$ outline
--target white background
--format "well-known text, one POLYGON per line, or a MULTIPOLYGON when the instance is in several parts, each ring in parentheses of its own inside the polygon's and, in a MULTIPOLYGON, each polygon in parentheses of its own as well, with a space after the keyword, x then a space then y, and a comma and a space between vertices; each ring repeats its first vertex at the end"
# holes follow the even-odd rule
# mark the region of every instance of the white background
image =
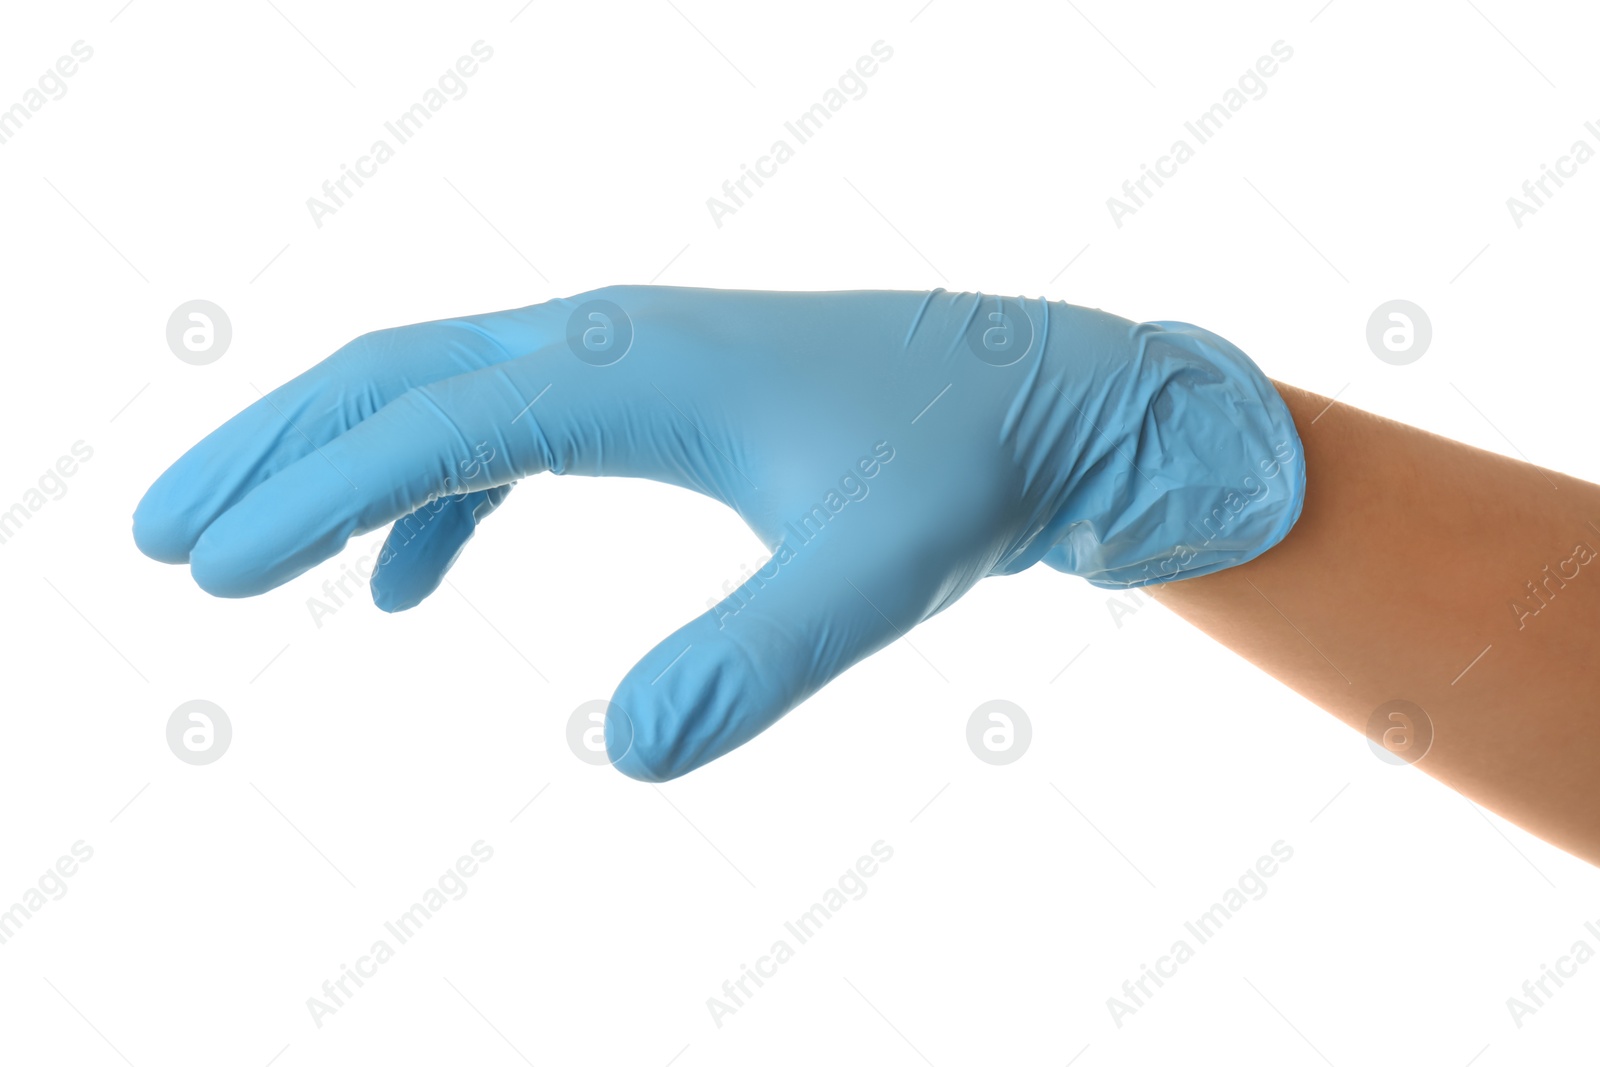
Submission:
POLYGON ((0 552, 6 635, 0 908, 13 904, 79 839, 94 855, 0 952, 0 1055, 6 1062, 92 1064, 575 1063, 964 1063, 1557 1064, 1593 1054, 1600 962, 1588 965, 1519 1030, 1505 1001, 1600 921, 1600 875, 1409 769, 1380 763, 1361 737, 1152 605, 1114 622, 1106 593, 1045 569, 983 583, 960 604, 856 669, 743 750, 659 789, 580 762, 565 743, 566 718, 762 556, 757 539, 709 500, 646 482, 543 478, 515 492, 430 602, 393 618, 359 599, 316 626, 306 606, 340 560, 253 601, 217 601, 133 549, 128 518, 147 483, 219 421, 363 331, 634 282, 756 288, 950 288, 1049 296, 1138 318, 1193 320, 1237 342, 1273 376, 1468 442, 1600 481, 1593 431, 1596 161, 1518 229, 1504 202, 1600 118, 1594 13, 1581 5, 1350 0, 1202 5, 945 0, 764 7, 707 0, 343 4, 104 0, 8 8, 0 38, 0 108, 12 104, 78 39, 95 55, 0 151, 6 387, 0 510, 16 502, 79 439, 94 455, 0 552), (315 227, 304 203, 481 38, 494 59, 340 211, 315 227), (774 179, 719 229, 704 204, 881 39, 894 57, 774 179), (868 887, 720 1028, 705 1005, 879 839, 895 850, 868 887), (1105 1004, 1280 839, 1294 855, 1224 930, 1119 1029, 1105 1004), (1142 210, 1115 227, 1105 203, 1281 39, 1294 57, 1142 210), (495 857, 320 1029, 305 1005, 480 838, 495 857), (165 345, 167 315, 195 297, 217 301, 233 320, 233 346, 212 366, 182 364, 165 345), (1369 312, 1399 296, 1430 313, 1433 346, 1410 367, 1380 363, 1363 340, 1369 312), (225 708, 235 737, 220 762, 192 768, 166 749, 167 716, 195 697, 225 708), (997 697, 1025 707, 1035 734, 1022 760, 992 768, 966 748, 968 714, 997 697))

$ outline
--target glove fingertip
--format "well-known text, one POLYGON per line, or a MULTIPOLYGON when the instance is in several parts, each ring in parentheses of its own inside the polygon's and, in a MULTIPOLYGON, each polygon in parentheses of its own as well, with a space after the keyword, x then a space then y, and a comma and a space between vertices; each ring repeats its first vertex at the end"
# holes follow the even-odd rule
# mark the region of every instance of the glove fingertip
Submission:
POLYGON ((412 609, 435 592, 477 530, 477 524, 497 507, 509 490, 509 485, 440 500, 436 505, 427 505, 396 523, 387 538, 368 585, 375 605, 387 614, 412 609))

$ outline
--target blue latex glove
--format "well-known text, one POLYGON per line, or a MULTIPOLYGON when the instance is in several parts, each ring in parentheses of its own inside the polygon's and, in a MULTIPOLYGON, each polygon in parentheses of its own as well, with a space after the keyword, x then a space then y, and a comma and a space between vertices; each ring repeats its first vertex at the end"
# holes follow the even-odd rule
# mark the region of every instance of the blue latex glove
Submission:
POLYGON ((366 334, 229 421, 176 462, 149 490, 134 515, 134 539, 151 558, 189 565, 197 584, 219 597, 259 595, 339 552, 350 537, 395 522, 370 587, 384 611, 411 608, 435 589, 480 520, 500 503, 514 480, 537 473, 641 476, 697 490, 732 507, 775 555, 735 593, 651 649, 618 686, 605 733, 612 761, 627 775, 656 782, 684 774, 748 741, 837 675, 957 600, 980 579, 1044 563, 1106 587, 1130 587, 1207 573, 1247 561, 1279 542, 1298 518, 1305 488, 1300 440, 1276 389, 1240 350, 1206 330, 1175 322, 1138 323, 1060 302, 935 292, 786 293, 624 286, 504 312, 366 334))

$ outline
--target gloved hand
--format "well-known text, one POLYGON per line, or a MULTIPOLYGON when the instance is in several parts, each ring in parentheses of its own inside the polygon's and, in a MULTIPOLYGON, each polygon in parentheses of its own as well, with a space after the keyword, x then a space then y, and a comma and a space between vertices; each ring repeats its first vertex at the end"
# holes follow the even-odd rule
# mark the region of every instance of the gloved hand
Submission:
POLYGON ((605 730, 609 755, 623 773, 652 782, 676 777, 742 745, 843 671, 951 604, 985 576, 1014 573, 1041 561, 1105 587, 1130 587, 1207 573, 1247 561, 1279 542, 1298 517, 1305 487, 1300 444, 1288 410, 1271 384, 1239 349, 1203 329, 1171 321, 1141 324, 1070 304, 943 292, 753 292, 623 285, 516 310, 368 333, 230 420, 178 460, 150 489, 134 513, 135 542, 151 558, 188 565, 201 588, 227 598, 262 594, 339 552, 350 537, 395 522, 370 584, 377 605, 389 612, 413 607, 435 589, 478 523, 501 502, 514 480, 537 473, 642 476, 696 490, 731 506, 775 554, 745 585, 651 649, 618 686, 605 730))

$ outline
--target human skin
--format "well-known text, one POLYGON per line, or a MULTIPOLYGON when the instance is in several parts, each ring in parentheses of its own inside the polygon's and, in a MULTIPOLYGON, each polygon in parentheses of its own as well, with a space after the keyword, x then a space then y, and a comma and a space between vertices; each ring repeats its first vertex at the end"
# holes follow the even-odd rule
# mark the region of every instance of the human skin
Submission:
POLYGON ((1432 745, 1414 765, 1458 792, 1573 855, 1600 865, 1600 792, 1592 785, 1600 759, 1600 565, 1600 486, 1476 448, 1275 382, 1292 413, 1303 444, 1308 484, 1301 519, 1279 544, 1248 563, 1207 575, 1147 588, 1158 602, 1358 731, 1367 732, 1374 711, 1391 700, 1405 699, 1422 708, 1433 727, 1432 745))

